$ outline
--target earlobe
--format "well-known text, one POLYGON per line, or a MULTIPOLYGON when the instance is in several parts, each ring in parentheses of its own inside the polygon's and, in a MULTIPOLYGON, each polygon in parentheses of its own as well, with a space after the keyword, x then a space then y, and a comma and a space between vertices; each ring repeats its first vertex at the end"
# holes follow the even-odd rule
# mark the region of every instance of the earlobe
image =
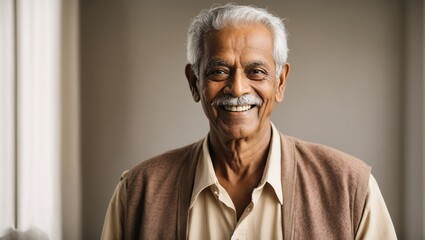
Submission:
POLYGON ((189 84, 190 90, 192 94, 192 96, 195 102, 199 102, 200 100, 200 95, 197 86, 197 82, 198 80, 192 68, 192 66, 191 64, 187 64, 185 68, 185 74, 189 84))
POLYGON ((289 71, 289 65, 287 62, 283 67, 279 76, 278 84, 277 87, 276 96, 275 98, 276 102, 282 102, 284 98, 284 95, 286 86, 287 78, 289 71))

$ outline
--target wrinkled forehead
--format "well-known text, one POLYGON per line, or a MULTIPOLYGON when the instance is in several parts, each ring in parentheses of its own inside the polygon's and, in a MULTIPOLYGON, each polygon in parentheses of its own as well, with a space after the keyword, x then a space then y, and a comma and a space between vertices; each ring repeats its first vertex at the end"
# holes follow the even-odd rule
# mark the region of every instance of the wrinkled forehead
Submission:
POLYGON ((238 27, 228 27, 211 32, 204 38, 203 47, 203 54, 201 61, 205 63, 209 59, 229 56, 252 55, 262 55, 272 60, 273 58, 273 37, 271 31, 263 25, 259 24, 251 24, 242 26, 238 25, 238 27))
POLYGON ((273 40, 273 32, 271 28, 267 25, 263 23, 248 21, 240 20, 236 22, 229 22, 223 23, 220 27, 216 27, 212 26, 208 29, 206 29, 201 38, 205 45, 205 41, 209 39, 212 36, 217 35, 217 34, 226 32, 227 34, 240 31, 240 30, 249 29, 249 32, 257 32, 257 34, 263 34, 266 32, 273 40))

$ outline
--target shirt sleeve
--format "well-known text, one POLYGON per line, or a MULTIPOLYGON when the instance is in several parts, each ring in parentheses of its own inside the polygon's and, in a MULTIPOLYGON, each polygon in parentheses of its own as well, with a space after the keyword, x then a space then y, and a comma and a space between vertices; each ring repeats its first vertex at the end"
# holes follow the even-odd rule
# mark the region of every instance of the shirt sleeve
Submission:
POLYGON ((107 211, 103 227, 101 238, 103 240, 107 240, 112 239, 116 240, 123 239, 124 216, 126 209, 127 193, 126 189, 127 175, 127 171, 122 174, 121 179, 116 188, 110 201, 107 211))
POLYGON ((366 201, 359 227, 355 239, 358 240, 365 240, 386 239, 388 240, 397 239, 396 233, 390 216, 383 198, 377 183, 374 177, 371 174, 369 180, 368 192, 366 197, 366 201))

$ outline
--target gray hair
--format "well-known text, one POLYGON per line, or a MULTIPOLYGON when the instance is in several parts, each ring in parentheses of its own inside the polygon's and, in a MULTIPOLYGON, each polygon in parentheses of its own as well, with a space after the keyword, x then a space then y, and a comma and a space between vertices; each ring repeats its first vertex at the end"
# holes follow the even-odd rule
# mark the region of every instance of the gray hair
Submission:
POLYGON ((243 6, 230 3, 226 5, 214 7, 201 11, 199 15, 194 18, 189 28, 187 36, 187 58, 195 74, 199 79, 199 66, 200 60, 204 52, 203 45, 204 37, 209 33, 213 31, 222 29, 229 26, 235 27, 239 24, 255 23, 259 23, 264 25, 272 32, 274 44, 273 45, 273 55, 276 67, 276 75, 278 76, 282 70, 283 65, 286 63, 288 53, 286 29, 281 19, 273 15, 264 9, 251 6, 243 6))

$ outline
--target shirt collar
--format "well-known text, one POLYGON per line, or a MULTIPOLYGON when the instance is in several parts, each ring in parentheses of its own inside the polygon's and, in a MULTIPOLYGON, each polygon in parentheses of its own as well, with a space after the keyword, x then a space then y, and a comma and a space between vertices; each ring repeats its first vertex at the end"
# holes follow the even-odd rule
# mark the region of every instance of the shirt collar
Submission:
POLYGON ((259 184, 260 187, 264 185, 266 182, 271 185, 280 203, 283 204, 282 184, 281 179, 282 178, 281 173, 281 143, 279 131, 276 128, 272 122, 271 124, 272 130, 272 134, 271 145, 269 151, 269 153, 264 172, 263 173, 262 179, 259 184))
POLYGON ((194 183, 190 204, 190 208, 192 208, 199 194, 206 188, 212 185, 219 185, 218 180, 215 174, 213 166, 208 147, 208 134, 203 141, 202 151, 199 157, 196 168, 194 183))
MULTIPOLYGON (((283 204, 281 176, 281 145, 279 133, 275 126, 271 123, 272 132, 271 143, 266 164, 261 181, 260 182, 258 188, 262 188, 267 182, 272 187, 280 203, 283 204)), ((205 189, 212 185, 219 185, 218 180, 215 174, 208 147, 208 136, 206 136, 203 141, 202 151, 199 157, 196 168, 194 183, 191 199, 190 208, 192 208, 199 194, 205 189)))

